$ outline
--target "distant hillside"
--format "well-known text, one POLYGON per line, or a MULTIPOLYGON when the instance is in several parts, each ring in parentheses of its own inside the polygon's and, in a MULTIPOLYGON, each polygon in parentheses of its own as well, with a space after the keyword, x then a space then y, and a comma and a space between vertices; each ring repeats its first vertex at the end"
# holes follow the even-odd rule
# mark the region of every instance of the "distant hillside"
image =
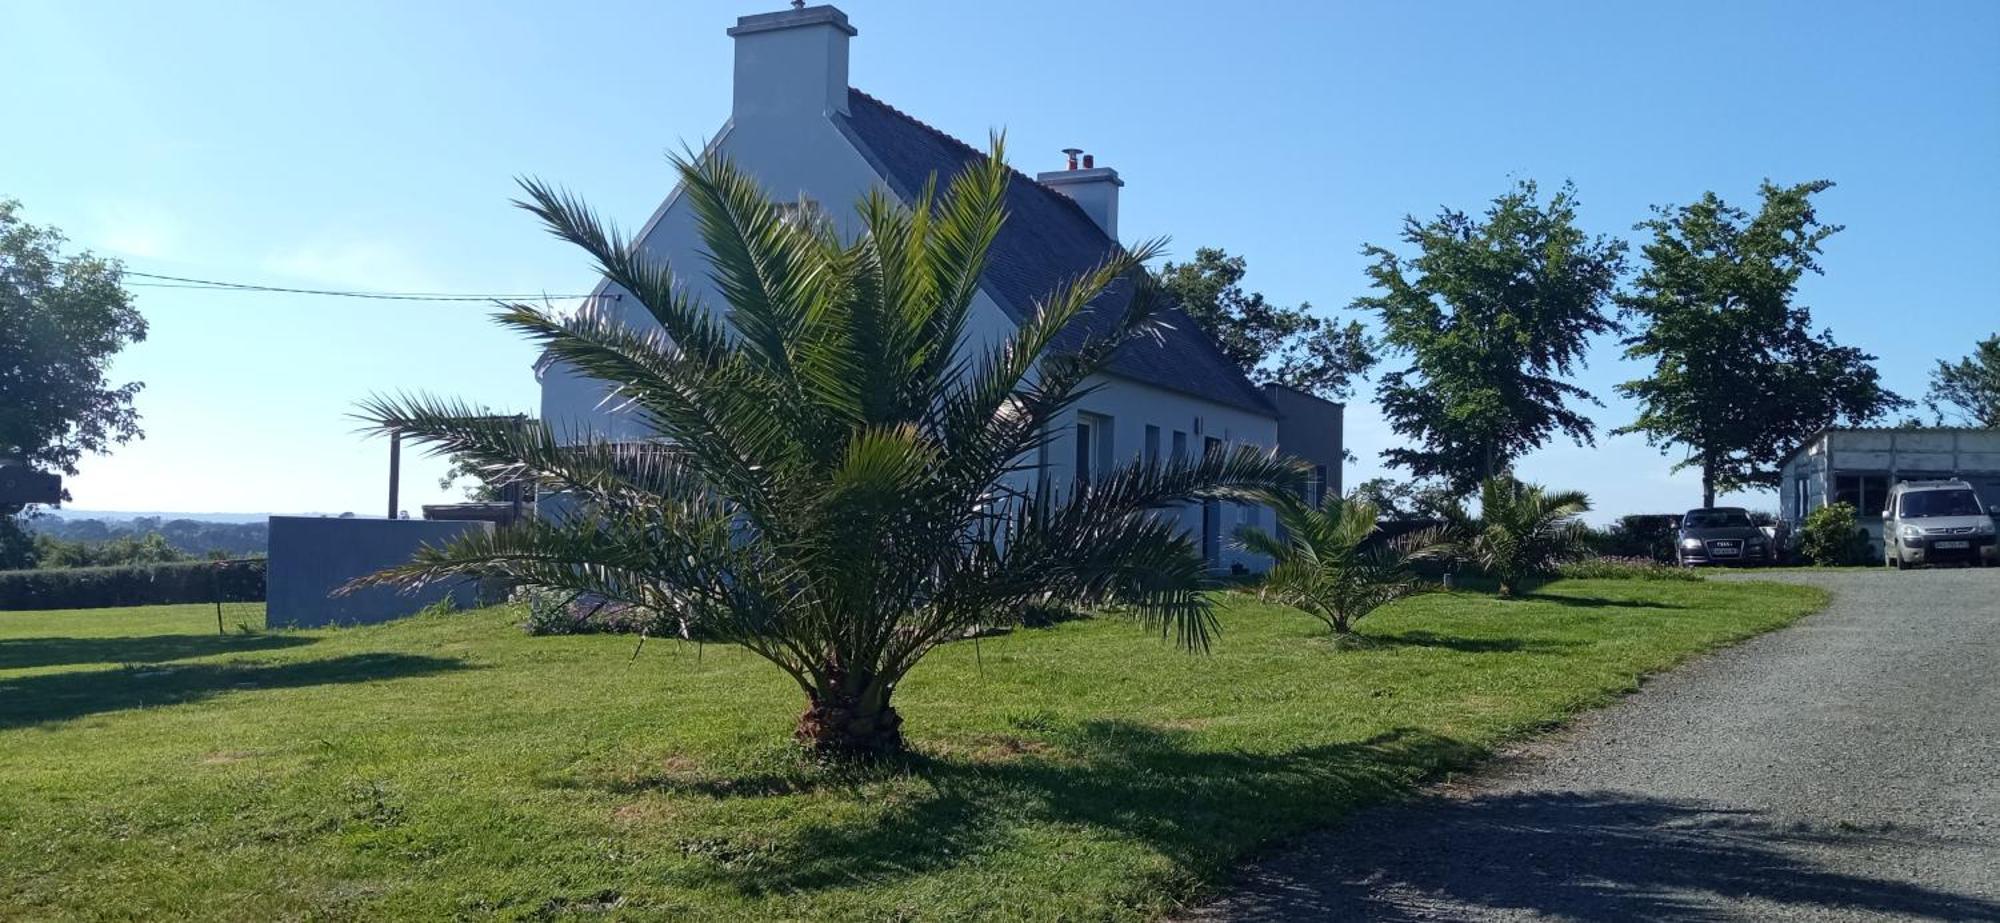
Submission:
POLYGON ((96 519, 109 523, 123 523, 142 518, 156 518, 163 521, 184 520, 237 523, 265 522, 271 514, 263 512, 247 513, 225 512, 151 511, 122 511, 77 509, 73 508, 55 509, 43 508, 43 518, 58 518, 68 520, 96 519))
POLYGON ((164 519, 159 516, 137 516, 127 519, 74 518, 75 511, 61 516, 53 515, 27 520, 24 524, 29 531, 69 542, 95 544, 127 537, 135 539, 158 533, 169 546, 193 556, 206 557, 219 553, 232 556, 266 554, 268 550, 268 524, 262 517, 254 521, 211 521, 189 518, 164 519))

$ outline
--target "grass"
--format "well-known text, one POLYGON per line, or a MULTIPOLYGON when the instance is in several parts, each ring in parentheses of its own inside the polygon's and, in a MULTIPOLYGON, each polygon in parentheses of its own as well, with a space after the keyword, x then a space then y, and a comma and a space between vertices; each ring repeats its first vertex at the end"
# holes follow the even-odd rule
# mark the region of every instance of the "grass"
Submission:
POLYGON ((801 764, 784 744, 801 699, 780 674, 734 648, 683 646, 611 636, 526 638, 512 609, 425 616, 375 628, 215 636, 213 611, 200 606, 0 615, 0 898, 0 919, 413 919, 475 916, 517 919, 1148 919, 1226 878, 1230 867, 1263 847, 1471 764, 1494 747, 1633 689, 1640 678, 1707 648, 1780 626, 1823 604, 1817 590, 1768 583, 1560 581, 1516 602, 1463 593, 1410 598, 1361 622, 1363 645, 1337 650, 1309 617, 1227 593, 1223 636, 1213 656, 1190 656, 1109 617, 953 646, 929 657, 898 694, 918 756, 905 771, 832 772, 801 764))

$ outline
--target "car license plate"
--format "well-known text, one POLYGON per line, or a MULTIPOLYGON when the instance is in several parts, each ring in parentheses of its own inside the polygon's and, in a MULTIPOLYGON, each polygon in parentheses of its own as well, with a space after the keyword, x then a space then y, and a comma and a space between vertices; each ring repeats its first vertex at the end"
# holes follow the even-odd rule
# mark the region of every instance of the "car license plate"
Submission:
POLYGON ((1723 557, 1736 556, 1740 554, 1739 549, 1730 547, 1718 547, 1713 550, 1713 554, 1718 557, 1723 557))
POLYGON ((1969 542, 1965 541, 1959 541, 1948 540, 1935 542, 1934 547, 1940 550, 1964 550, 1969 548, 1969 542))

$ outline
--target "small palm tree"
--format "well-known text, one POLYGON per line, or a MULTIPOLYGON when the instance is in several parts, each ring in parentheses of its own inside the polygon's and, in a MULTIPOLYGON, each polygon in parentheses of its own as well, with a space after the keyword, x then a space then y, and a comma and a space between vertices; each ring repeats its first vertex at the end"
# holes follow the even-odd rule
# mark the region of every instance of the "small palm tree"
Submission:
POLYGON ((1487 479, 1481 485, 1481 514, 1475 519, 1458 507, 1447 509, 1445 531, 1450 537, 1448 546, 1453 555, 1466 559, 1498 581, 1498 596, 1511 597, 1528 579, 1553 573, 1559 564, 1588 555, 1588 530, 1578 517, 1591 509, 1587 496, 1579 491, 1553 491, 1503 475, 1487 479))
POLYGON ((1321 619, 1337 637, 1349 635, 1357 621, 1382 605, 1423 590, 1423 582, 1407 567, 1409 562, 1431 539, 1420 533, 1392 543, 1378 539, 1378 507, 1368 501, 1329 496, 1319 509, 1291 496, 1276 502, 1282 538, 1252 527, 1239 531, 1238 542, 1244 549, 1270 557, 1275 564, 1265 577, 1263 594, 1321 619))
POLYGON ((858 203, 859 233, 845 237, 817 210, 777 208, 752 179, 721 158, 674 158, 725 306, 700 303, 673 268, 650 259, 568 194, 529 180, 524 203, 556 236, 576 244, 664 329, 646 333, 586 311, 564 320, 529 305, 507 305, 497 318, 589 376, 615 384, 619 398, 660 436, 656 445, 564 444, 546 426, 499 422, 464 404, 427 397, 372 398, 361 412, 375 430, 413 437, 493 482, 527 480, 576 500, 578 512, 459 539, 364 581, 405 586, 482 576, 633 604, 660 614, 692 636, 737 643, 795 679, 808 702, 795 736, 817 753, 839 757, 890 755, 902 747, 901 720, 891 700, 899 682, 929 651, 1030 602, 1118 608, 1191 649, 1207 648, 1213 626, 1206 565, 1179 525, 1155 512, 1189 500, 1258 500, 1298 482, 1300 466, 1250 446, 1189 460, 1131 464, 1089 482, 1054 488, 1033 462, 1113 351, 1156 328, 1159 300, 1142 265, 1157 246, 1115 251, 1095 270, 1048 293, 1032 317, 990 345, 970 340, 971 312, 1011 175, 997 138, 991 156, 906 205, 876 192, 858 203), (1102 293, 1130 285, 1123 312, 1074 349, 1058 353, 1050 345, 1102 293))

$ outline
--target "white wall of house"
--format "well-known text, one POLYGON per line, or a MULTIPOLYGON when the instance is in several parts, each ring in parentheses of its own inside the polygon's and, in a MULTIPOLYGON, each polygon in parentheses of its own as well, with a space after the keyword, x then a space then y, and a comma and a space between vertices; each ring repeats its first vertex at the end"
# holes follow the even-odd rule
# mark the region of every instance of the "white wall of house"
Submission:
MULTIPOLYGON (((1277 420, 1268 416, 1114 376, 1099 375, 1088 382, 1096 388, 1065 416, 1049 449, 1048 474, 1062 484, 1077 478, 1076 433, 1080 415, 1093 424, 1109 423, 1109 438, 1099 437, 1091 455, 1105 454, 1112 465, 1142 458, 1149 444, 1148 426, 1156 428, 1161 458, 1171 457, 1177 435, 1183 438, 1187 458, 1199 458, 1210 438, 1223 446, 1254 445, 1268 450, 1277 444, 1277 420)), ((1238 565, 1257 572, 1267 567, 1269 561, 1231 548, 1236 530, 1247 524, 1272 529, 1272 512, 1259 505, 1220 503, 1210 513, 1210 536, 1217 565, 1226 569, 1238 565)), ((1190 505, 1177 516, 1186 529, 1200 536, 1205 514, 1199 505, 1190 505)))

